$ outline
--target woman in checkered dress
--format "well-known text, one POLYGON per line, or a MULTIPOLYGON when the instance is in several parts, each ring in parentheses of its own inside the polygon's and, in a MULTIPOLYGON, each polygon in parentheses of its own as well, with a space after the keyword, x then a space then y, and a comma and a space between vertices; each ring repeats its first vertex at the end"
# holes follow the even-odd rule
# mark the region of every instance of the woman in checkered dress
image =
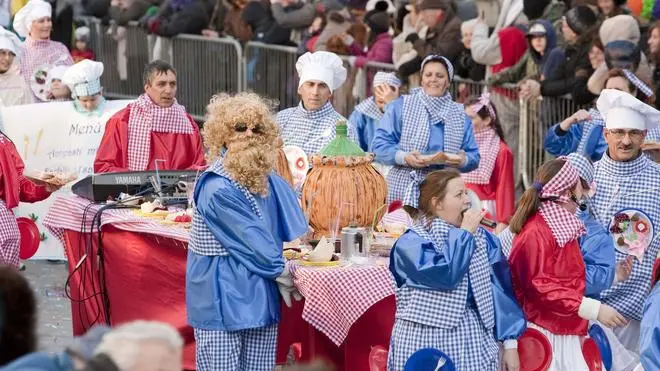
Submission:
POLYGON ((376 161, 393 167, 387 175, 388 189, 388 202, 402 200, 410 181, 409 172, 415 170, 424 175, 447 166, 457 167, 461 172, 468 172, 477 168, 480 157, 471 122, 465 113, 462 105, 453 101, 448 89, 453 79, 454 70, 452 64, 443 56, 431 55, 423 60, 421 67, 422 89, 415 93, 403 96, 388 104, 370 146, 376 155, 376 161), (447 156, 433 156, 443 152, 447 156))
POLYGON ((480 156, 480 163, 477 169, 462 175, 469 189, 475 192, 481 201, 484 208, 488 213, 486 217, 497 220, 496 234, 503 230, 508 225, 508 221, 515 211, 513 156, 512 152, 505 142, 503 131, 500 125, 496 110, 487 93, 478 98, 472 99, 466 104, 465 112, 472 121, 480 156))
POLYGON ((512 294, 511 279, 506 259, 502 256, 498 240, 479 225, 484 214, 470 210, 465 185, 457 170, 446 169, 432 172, 424 180, 415 172, 411 172, 411 182, 404 202, 405 208, 415 219, 415 223, 396 243, 391 254, 390 267, 397 284, 397 306, 395 323, 391 339, 388 363, 389 371, 402 371, 409 357, 416 351, 423 348, 436 348, 447 354, 461 371, 494 371, 499 369, 499 341, 504 343, 504 362, 509 369, 518 369, 517 339, 526 328, 522 312, 512 294))
POLYGON ((18 206, 19 202, 37 202, 45 199, 60 187, 37 185, 23 176, 24 164, 14 144, 4 133, 0 133, 0 265, 5 264, 18 267, 19 261, 20 234, 14 213, 12 209, 18 206))
POLYGON ((537 172, 533 186, 524 193, 519 203, 519 207, 510 224, 511 233, 516 234, 509 257, 515 293, 528 321, 528 326, 542 332, 550 341, 553 353, 550 371, 589 371, 582 353, 581 341, 587 334, 589 320, 597 320, 611 328, 625 323, 624 317, 611 307, 595 299, 589 298, 586 291, 585 265, 578 241, 585 231, 584 223, 575 215, 586 193, 581 184, 578 170, 563 156, 545 163, 537 172))

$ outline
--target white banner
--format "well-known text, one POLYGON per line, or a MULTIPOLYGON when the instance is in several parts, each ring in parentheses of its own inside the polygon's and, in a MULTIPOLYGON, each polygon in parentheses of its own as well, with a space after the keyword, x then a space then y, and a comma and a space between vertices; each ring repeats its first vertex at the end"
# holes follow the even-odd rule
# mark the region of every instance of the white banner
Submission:
MULTIPOLYGON (((78 113, 74 108, 72 102, 60 102, 44 103, 7 107, 2 107, 2 125, 4 133, 13 141, 25 164, 25 173, 44 171, 71 173, 77 173, 79 180, 93 173, 93 165, 97 150, 103 135, 107 120, 115 113, 131 102, 127 100, 105 101, 102 115, 89 116, 78 113)), ((26 216, 36 221, 41 235, 41 243, 37 252, 33 259, 65 259, 64 251, 59 241, 41 224, 41 220, 45 217, 51 204, 57 196, 71 194, 70 183, 44 201, 32 204, 22 202, 14 211, 17 217, 26 216)))

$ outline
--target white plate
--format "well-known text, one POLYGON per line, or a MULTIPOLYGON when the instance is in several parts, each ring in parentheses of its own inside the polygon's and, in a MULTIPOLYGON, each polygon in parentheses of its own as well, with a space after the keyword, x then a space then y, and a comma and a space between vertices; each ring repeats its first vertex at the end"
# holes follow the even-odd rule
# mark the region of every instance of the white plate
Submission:
POLYGON ((635 256, 640 262, 645 252, 653 240, 654 232, 654 227, 652 221, 643 211, 636 209, 625 209, 615 213, 609 224, 608 229, 612 237, 616 249, 622 253, 635 256), (628 215, 629 221, 618 223, 618 229, 614 228, 616 216, 622 214, 628 215), (646 233, 639 232, 635 228, 646 225, 646 233), (639 242, 637 247, 630 245, 639 242), (631 221, 635 217, 637 221, 631 221))
POLYGON ((299 189, 304 182, 306 176, 310 166, 308 158, 306 154, 301 147, 290 145, 286 145, 283 149, 289 165, 290 170, 294 179, 294 188, 299 189))

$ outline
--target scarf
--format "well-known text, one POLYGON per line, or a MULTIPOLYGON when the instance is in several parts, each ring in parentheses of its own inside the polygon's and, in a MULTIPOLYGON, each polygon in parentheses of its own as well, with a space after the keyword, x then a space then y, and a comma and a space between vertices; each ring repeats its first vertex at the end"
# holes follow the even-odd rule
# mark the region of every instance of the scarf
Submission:
POLYGON ((478 168, 468 173, 462 174, 464 181, 471 184, 488 184, 492 175, 499 151, 500 145, 500 139, 495 131, 491 127, 475 132, 475 136, 480 155, 480 160, 478 168))
POLYGON ((132 171, 142 171, 146 170, 149 164, 151 148, 151 133, 156 132, 160 133, 193 134, 194 132, 192 124, 189 120, 184 107, 180 105, 176 101, 169 107, 158 107, 146 94, 142 94, 135 102, 130 105, 130 113, 128 125, 128 168, 132 171))

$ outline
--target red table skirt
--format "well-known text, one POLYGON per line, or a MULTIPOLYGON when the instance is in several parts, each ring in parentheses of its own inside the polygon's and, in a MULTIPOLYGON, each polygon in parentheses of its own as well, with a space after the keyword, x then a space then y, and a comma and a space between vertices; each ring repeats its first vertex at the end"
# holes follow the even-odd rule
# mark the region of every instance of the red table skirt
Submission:
MULTIPOLYGON (((106 225, 103 229, 104 280, 110 307, 109 319, 112 325, 140 319, 161 321, 170 324, 179 330, 186 342, 184 353, 184 368, 195 370, 195 347, 192 329, 187 325, 185 305, 185 279, 187 251, 183 242, 151 235, 124 231, 106 225)), ((323 334, 317 331, 302 319, 303 301, 295 302, 291 309, 282 305, 282 318, 279 328, 277 351, 277 364, 285 363, 290 346, 295 343, 301 343, 303 361, 319 358, 324 358, 334 364, 338 370, 369 371, 368 356, 372 346, 381 345, 387 349, 394 320, 395 306, 394 296, 389 296, 371 307, 353 326, 341 347, 337 347, 323 334)), ((69 280, 74 335, 82 335, 94 323, 104 323, 106 314, 102 302, 100 287, 97 256, 97 236, 65 230, 65 249, 72 274, 69 280), (85 253, 86 247, 91 248, 83 264, 78 264, 85 253)))

